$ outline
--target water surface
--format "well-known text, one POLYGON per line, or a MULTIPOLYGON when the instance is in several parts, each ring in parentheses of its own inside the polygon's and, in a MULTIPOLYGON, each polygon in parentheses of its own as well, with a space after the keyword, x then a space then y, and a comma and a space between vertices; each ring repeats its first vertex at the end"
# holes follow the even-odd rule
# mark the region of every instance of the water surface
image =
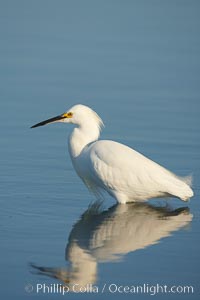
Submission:
MULTIPOLYGON (((189 285, 194 286, 194 293, 188 296, 193 299, 199 299, 199 255, 200 251, 199 234, 199 220, 200 142, 199 138, 200 90, 200 40, 199 1, 110 1, 10 1, 0 2, 1 34, 0 60, 1 98, 0 103, 1 121, 1 201, 0 223, 1 249, 1 296, 10 299, 17 296, 21 299, 51 297, 47 294, 36 293, 35 288, 37 284, 69 283, 73 281, 89 281, 101 288, 106 284, 125 286, 148 284, 189 285), (90 106, 98 112, 106 126, 100 138, 117 140, 130 146, 170 169, 179 175, 193 174, 195 195, 188 204, 177 200, 152 200, 149 205, 117 207, 110 197, 102 206, 95 208, 89 204, 94 200, 74 172, 67 151, 67 136, 72 128, 61 123, 30 130, 30 125, 63 112, 76 103, 82 103, 90 106), (34 289, 31 293, 25 290, 26 285, 32 285, 34 289)), ((134 297, 145 298, 150 294, 111 293, 105 291, 110 298, 134 297)), ((94 293, 71 293, 69 299, 93 298, 94 293)), ((188 295, 170 294, 171 300, 188 295)), ((161 293, 159 297, 169 298, 169 294, 161 293)), ((94 296, 104 299, 105 295, 100 294, 94 296)))

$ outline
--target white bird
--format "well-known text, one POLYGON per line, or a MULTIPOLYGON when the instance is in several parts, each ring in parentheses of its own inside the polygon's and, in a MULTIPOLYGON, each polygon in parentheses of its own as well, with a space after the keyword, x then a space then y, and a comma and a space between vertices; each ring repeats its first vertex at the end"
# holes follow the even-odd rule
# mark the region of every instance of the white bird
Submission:
POLYGON ((136 151, 122 144, 108 140, 98 140, 101 130, 103 126, 103 122, 99 116, 90 108, 84 105, 79 105, 74 106, 63 114, 39 123, 31 127, 32 128, 55 122, 73 123, 75 127, 69 137, 68 144, 69 151, 73 165, 77 173, 89 189, 97 196, 101 195, 103 191, 106 191, 120 203, 143 201, 155 197, 177 197, 186 202, 194 194, 190 186, 190 179, 177 176, 168 170, 136 151))

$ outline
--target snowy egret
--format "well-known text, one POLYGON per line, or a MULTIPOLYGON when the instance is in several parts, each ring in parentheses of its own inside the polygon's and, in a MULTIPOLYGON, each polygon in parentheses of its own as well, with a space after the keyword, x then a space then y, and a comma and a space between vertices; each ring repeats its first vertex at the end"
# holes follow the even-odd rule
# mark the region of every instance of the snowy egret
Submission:
POLYGON ((190 179, 177 176, 163 167, 136 151, 122 144, 113 141, 105 140, 98 140, 101 130, 103 126, 103 122, 99 116, 90 108, 84 105, 78 105, 74 106, 65 113, 34 125, 33 128, 47 124, 56 122, 73 123, 75 127, 69 137, 68 144, 69 151, 74 168, 87 187, 99 198, 105 190, 120 203, 143 201, 151 198, 160 197, 169 197, 173 196, 179 198, 184 201, 186 201, 193 196, 193 192, 190 186, 190 179))

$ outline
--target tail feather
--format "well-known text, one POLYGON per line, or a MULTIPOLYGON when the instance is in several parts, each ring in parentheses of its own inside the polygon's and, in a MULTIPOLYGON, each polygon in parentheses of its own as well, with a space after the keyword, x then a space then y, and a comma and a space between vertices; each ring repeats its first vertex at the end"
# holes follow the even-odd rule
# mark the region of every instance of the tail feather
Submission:
POLYGON ((172 190, 171 194, 179 198, 184 201, 186 201, 190 199, 194 194, 192 188, 191 189, 192 183, 192 176, 190 175, 191 176, 181 177, 177 177, 175 174, 175 177, 173 181, 173 192, 172 190))
POLYGON ((193 176, 191 175, 187 175, 189 176, 179 177, 183 182, 185 182, 191 189, 193 181, 193 176))

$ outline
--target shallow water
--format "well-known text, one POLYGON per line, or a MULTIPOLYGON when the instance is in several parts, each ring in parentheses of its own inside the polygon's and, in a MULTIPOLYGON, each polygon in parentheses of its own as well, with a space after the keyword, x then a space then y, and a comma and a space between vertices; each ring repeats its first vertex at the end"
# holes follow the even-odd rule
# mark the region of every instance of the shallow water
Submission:
MULTIPOLYGON (((51 294, 36 291, 37 284, 67 284, 70 290, 72 282, 84 284, 88 282, 99 288, 99 293, 70 293, 70 299, 76 299, 97 297, 103 299, 106 293, 110 298, 137 297, 141 299, 148 297, 154 291, 136 294, 129 292, 114 292, 115 287, 139 285, 149 287, 159 285, 177 286, 190 285, 195 291, 187 295, 170 293, 171 300, 180 297, 198 299, 200 290, 199 283, 199 261, 200 245, 199 241, 200 155, 199 122, 200 104, 200 40, 199 1, 124 1, 37 1, 19 1, 2 1, 0 10, 1 24, 0 72, 1 82, 0 118, 1 132, 1 196, 0 227, 1 249, 1 296, 7 299, 15 297, 26 298, 60 297, 59 293, 51 294), (74 172, 67 151, 67 136, 71 128, 60 123, 31 130, 30 125, 63 112, 75 103, 83 103, 95 109, 103 119, 106 126, 100 138, 117 140, 134 148, 180 175, 193 174, 193 184, 195 195, 188 204, 175 199, 151 200, 150 204, 118 206, 109 197, 105 203, 91 206, 93 199, 74 172)), ((159 297, 169 298, 160 288, 159 297)))

